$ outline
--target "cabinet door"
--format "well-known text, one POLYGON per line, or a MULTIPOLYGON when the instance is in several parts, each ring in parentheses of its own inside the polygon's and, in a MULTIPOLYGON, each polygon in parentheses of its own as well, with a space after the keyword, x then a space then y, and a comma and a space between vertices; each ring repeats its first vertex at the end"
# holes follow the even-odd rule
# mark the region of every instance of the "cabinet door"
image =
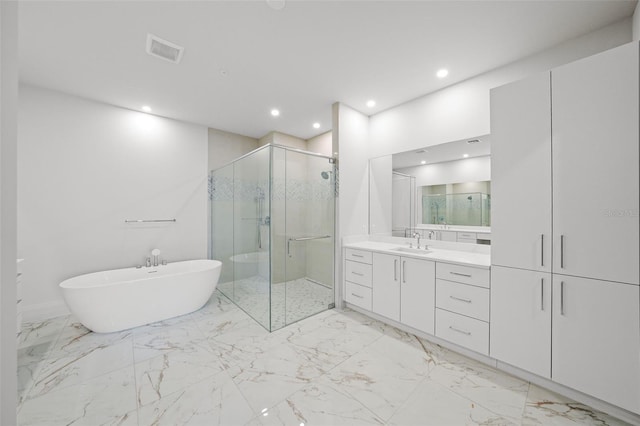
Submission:
POLYGON ((551 273, 499 267, 493 267, 491 275, 490 356, 543 377, 551 378, 551 273))
POLYGON ((553 189, 554 272, 564 274, 635 284, 639 283, 639 170, 638 43, 632 43, 552 70, 553 102, 553 189))
POLYGON ((377 253, 373 253, 373 262, 372 266, 373 270, 372 287, 372 310, 376 313, 393 320, 400 322, 400 257, 396 256, 377 253))
POLYGON ((623 284, 553 274, 553 285, 552 380, 631 411, 640 413, 640 362, 639 287, 635 285, 623 284))
POLYGON ((491 90, 491 184, 492 188, 491 201, 492 265, 506 266, 541 271, 551 271, 551 112, 550 75, 548 72, 491 90))
POLYGON ((401 257, 401 307, 400 321, 405 324, 422 331, 434 335, 435 308, 435 262, 417 259, 401 257))

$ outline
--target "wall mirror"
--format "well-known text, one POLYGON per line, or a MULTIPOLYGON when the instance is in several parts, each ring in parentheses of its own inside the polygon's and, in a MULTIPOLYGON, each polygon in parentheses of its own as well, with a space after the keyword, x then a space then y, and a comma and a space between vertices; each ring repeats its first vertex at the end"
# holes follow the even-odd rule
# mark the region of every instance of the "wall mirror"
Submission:
POLYGON ((370 195, 369 228, 371 234, 381 234, 399 236, 409 236, 422 229, 475 230, 490 232, 491 185, 490 178, 490 135, 476 137, 370 159, 370 179, 369 183, 370 195))

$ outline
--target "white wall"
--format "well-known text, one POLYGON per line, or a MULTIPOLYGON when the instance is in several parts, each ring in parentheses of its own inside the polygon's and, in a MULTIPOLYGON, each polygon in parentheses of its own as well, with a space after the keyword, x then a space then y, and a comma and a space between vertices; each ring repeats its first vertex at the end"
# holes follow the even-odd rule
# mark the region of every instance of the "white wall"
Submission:
POLYGON ((16 425, 17 388, 16 315, 16 183, 17 178, 16 159, 17 152, 18 64, 18 2, 0 2, 0 425, 16 425))
POLYGON ((369 134, 368 129, 369 120, 367 116, 343 104, 334 104, 337 111, 337 123, 334 118, 334 132, 337 132, 337 144, 339 151, 339 200, 340 204, 339 217, 340 237, 351 235, 363 235, 368 233, 368 216, 369 212, 368 205, 369 196, 368 185, 369 134))
POLYGON ((307 142, 303 139, 294 136, 279 132, 273 131, 258 140, 258 145, 263 146, 270 143, 280 145, 291 147, 296 149, 307 150, 307 142))
POLYGON ((317 153, 328 156, 333 156, 332 145, 332 133, 333 132, 329 131, 324 133, 307 140, 307 150, 311 152, 317 153))
POLYGON ((43 89, 21 85, 19 104, 18 190, 18 255, 26 259, 24 270, 24 289, 25 319, 49 316, 61 312, 64 307, 58 283, 67 278, 81 274, 142 264, 153 248, 160 248, 163 257, 170 261, 207 257, 207 127, 200 126, 119 108, 43 89), (165 219, 176 218, 177 223, 155 224, 125 224, 124 219, 165 219))
POLYGON ((370 211, 369 218, 369 234, 376 234, 391 235, 392 227, 393 211, 397 207, 393 205, 393 188, 394 188, 392 176, 392 155, 371 159, 369 163, 369 207, 370 211))
POLYGON ((436 185, 465 182, 474 182, 487 181, 491 179, 491 165, 490 156, 484 156, 427 165, 400 169, 396 171, 406 174, 411 175, 416 177, 416 186, 436 185))
POLYGON ((371 146, 371 156, 375 157, 453 141, 490 133, 489 110, 489 93, 490 89, 525 77, 623 44, 631 41, 631 20, 630 18, 560 45, 434 93, 419 98, 372 116, 370 120, 371 146))
POLYGON ((237 158, 258 148, 258 139, 253 138, 212 128, 208 128, 208 170, 214 170, 231 162, 237 158))

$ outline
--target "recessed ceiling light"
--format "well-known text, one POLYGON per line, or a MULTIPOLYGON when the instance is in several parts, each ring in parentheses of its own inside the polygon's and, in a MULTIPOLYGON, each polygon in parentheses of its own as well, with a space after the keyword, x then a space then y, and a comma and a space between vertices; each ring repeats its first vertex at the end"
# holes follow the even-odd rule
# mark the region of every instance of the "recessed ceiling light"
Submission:
POLYGON ((370 108, 374 107, 376 104, 377 103, 373 100, 369 100, 368 102, 367 100, 366 106, 370 108))
POLYGON ((151 107, 150 107, 146 105, 145 105, 141 107, 142 111, 148 113, 150 113, 152 111, 151 107))
POLYGON ((320 123, 316 122, 317 123, 313 123, 313 128, 318 129, 320 128, 320 123))
POLYGON ((437 71, 436 76, 439 78, 443 78, 447 76, 448 76, 449 72, 447 69, 441 69, 437 71))
POLYGON ((426 164, 426 162, 427 161, 423 160, 421 162, 422 165, 426 164))
POLYGON ((469 154, 465 154, 464 153, 463 158, 468 158, 469 156, 469 154))
POLYGON ((277 109, 272 109, 271 111, 271 115, 275 117, 279 116, 280 115, 280 111, 277 109))

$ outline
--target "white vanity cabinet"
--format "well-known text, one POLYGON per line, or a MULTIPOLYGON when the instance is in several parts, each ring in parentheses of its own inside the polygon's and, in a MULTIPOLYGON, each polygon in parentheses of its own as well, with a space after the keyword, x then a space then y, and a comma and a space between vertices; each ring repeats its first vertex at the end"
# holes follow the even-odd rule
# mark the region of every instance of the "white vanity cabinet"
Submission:
POLYGON ((640 203, 639 146, 639 44, 635 42, 552 70, 553 88, 552 105, 553 127, 553 213, 554 253, 553 272, 558 273, 640 285, 639 211, 640 203))
POLYGON ((546 378, 551 378, 551 321, 552 317, 551 294, 551 273, 493 266, 492 271, 491 289, 490 356, 546 378))
POLYGON ((367 251, 350 249, 345 249, 345 261, 344 265, 345 275, 345 300, 349 303, 353 304, 367 310, 372 310, 372 253, 367 251))
POLYGON ((372 304, 372 310, 373 312, 395 321, 400 321, 400 256, 378 253, 373 253, 373 268, 372 289, 373 293, 372 304))
POLYGON ((547 272, 551 272, 552 212, 551 153, 551 90, 550 73, 546 72, 514 83, 491 90, 491 153, 492 195, 491 228, 492 238, 491 259, 492 265, 505 266, 547 272))
POLYGON ((576 389, 634 412, 640 413, 640 325, 638 319, 640 315, 638 304, 640 297, 640 286, 624 284, 553 274, 552 377, 554 381, 576 389))
POLYGON ((634 42, 491 91, 492 175, 492 233, 491 356, 505 362, 636 413, 640 413, 640 242, 638 210, 640 206, 639 115, 639 44, 634 42), (547 310, 550 296, 553 302, 551 312, 547 310))
POLYGON ((489 354, 489 329, 490 277, 488 269, 437 262, 436 267, 436 320, 435 335, 442 338, 485 355, 489 354))
POLYGON ((430 334, 434 334, 435 276, 435 262, 412 258, 379 253, 373 253, 372 304, 372 311, 387 318, 397 321, 430 334))

